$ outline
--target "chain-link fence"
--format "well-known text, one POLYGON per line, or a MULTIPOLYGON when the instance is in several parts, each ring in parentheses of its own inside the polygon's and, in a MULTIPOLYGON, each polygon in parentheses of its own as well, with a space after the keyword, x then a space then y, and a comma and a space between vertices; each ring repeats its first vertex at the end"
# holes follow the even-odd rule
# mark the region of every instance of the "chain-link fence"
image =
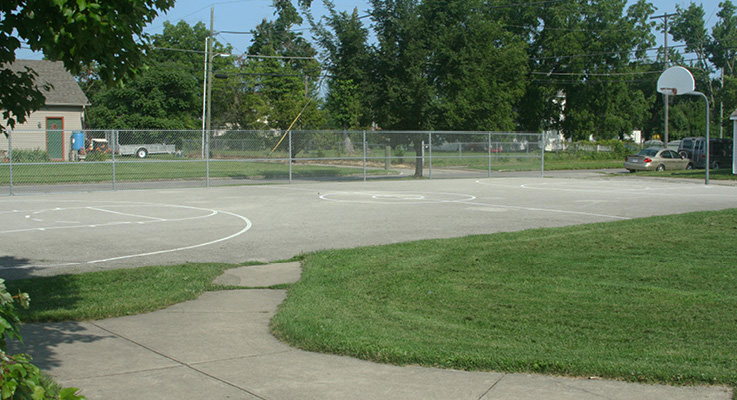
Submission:
POLYGON ((297 180, 361 180, 412 176, 429 178, 468 177, 488 177, 500 171, 522 171, 539 177, 544 169, 543 150, 546 142, 541 134, 524 133, 473 132, 341 131, 208 131, 124 130, 39 131, 11 131, 7 137, 0 136, 0 194, 12 194, 241 184, 248 183, 290 182, 297 180))

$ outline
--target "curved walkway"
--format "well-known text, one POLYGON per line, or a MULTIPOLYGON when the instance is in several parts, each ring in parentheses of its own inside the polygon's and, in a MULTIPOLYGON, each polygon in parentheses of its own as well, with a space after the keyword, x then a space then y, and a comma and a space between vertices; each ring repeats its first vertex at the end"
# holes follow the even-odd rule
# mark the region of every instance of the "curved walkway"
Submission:
MULTIPOLYGON (((430 399, 677 399, 732 399, 732 390, 722 387, 678 387, 636 384, 596 379, 577 379, 537 375, 453 371, 413 366, 403 367, 379 364, 338 356, 306 352, 291 347, 275 339, 269 332, 269 321, 285 297, 284 290, 252 289, 204 293, 200 298, 147 314, 89 322, 29 324, 21 330, 27 346, 13 349, 31 354, 36 364, 56 378, 62 385, 82 388, 82 393, 89 399, 430 399)), ((254 287, 261 287, 298 281, 300 274, 299 262, 237 268, 216 279, 216 283, 254 287)))

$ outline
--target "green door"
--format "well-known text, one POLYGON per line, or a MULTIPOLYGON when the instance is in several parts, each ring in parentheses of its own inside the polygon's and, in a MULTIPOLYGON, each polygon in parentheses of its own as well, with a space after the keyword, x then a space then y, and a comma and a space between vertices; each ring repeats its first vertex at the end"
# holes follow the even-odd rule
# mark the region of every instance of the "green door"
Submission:
POLYGON ((47 118, 46 122, 47 136, 46 134, 47 152, 52 160, 62 160, 64 155, 63 126, 63 122, 62 118, 47 118))

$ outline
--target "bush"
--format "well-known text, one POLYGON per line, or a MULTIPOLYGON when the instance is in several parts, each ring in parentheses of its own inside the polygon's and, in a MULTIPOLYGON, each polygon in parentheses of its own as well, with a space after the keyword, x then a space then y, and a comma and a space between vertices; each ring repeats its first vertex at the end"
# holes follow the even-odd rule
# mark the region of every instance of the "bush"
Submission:
POLYGON ((20 321, 15 308, 16 301, 21 306, 27 309, 30 299, 26 293, 20 293, 13 295, 7 292, 3 279, 0 279, 0 399, 23 399, 44 400, 48 399, 75 400, 87 399, 83 396, 77 395, 78 389, 74 388, 60 389, 51 381, 34 365, 30 361, 30 356, 23 354, 11 355, 7 353, 7 339, 22 341, 19 327, 20 321))
POLYGON ((45 162, 49 162, 51 161, 50 157, 47 152, 37 148, 33 150, 23 150, 21 149, 12 151, 12 159, 14 163, 24 163, 45 162))

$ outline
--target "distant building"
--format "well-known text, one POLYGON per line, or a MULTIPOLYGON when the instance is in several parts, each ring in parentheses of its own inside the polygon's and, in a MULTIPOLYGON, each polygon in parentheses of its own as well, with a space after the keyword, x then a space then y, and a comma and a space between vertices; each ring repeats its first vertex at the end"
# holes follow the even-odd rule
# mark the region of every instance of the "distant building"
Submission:
MULTIPOLYGON (((72 132, 84 129, 84 109, 91 104, 70 72, 66 70, 62 62, 57 62, 42 60, 16 60, 14 63, 3 67, 14 71, 25 71, 26 66, 35 71, 38 75, 35 79, 46 99, 45 106, 30 115, 24 124, 17 124, 12 130, 17 131, 13 136, 12 141, 13 149, 24 149, 30 150, 39 149, 47 152, 52 160, 68 160, 72 146, 72 132), (50 90, 42 89, 46 84, 50 84, 50 90)), ((0 134, 0 153, 8 151, 8 140, 0 134)))

